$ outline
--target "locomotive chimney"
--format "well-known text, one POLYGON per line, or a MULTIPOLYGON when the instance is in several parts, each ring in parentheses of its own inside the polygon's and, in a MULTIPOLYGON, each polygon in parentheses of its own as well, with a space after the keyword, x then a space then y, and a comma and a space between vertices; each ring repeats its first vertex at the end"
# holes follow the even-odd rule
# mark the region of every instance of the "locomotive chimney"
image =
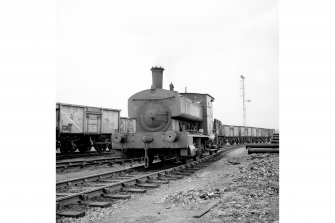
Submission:
POLYGON ((164 68, 160 67, 153 67, 151 68, 152 74, 152 84, 151 88, 154 89, 162 89, 163 81, 163 74, 164 68))

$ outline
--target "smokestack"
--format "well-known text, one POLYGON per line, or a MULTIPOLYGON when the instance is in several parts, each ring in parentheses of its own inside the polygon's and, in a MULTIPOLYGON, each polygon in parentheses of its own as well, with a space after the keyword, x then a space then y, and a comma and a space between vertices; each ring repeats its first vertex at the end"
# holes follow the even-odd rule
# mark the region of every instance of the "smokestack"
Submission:
POLYGON ((163 74, 164 68, 160 67, 153 67, 151 68, 152 74, 152 84, 151 88, 154 89, 162 89, 163 81, 163 74))

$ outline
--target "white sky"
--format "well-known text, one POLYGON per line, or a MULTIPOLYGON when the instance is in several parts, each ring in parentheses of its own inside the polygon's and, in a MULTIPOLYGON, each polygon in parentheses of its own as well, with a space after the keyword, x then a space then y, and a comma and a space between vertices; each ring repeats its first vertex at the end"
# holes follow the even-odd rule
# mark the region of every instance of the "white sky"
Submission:
POLYGON ((121 116, 127 116, 127 101, 130 96, 139 91, 150 88, 151 84, 151 66, 164 66, 163 88, 168 89, 171 81, 177 91, 183 92, 186 85, 188 92, 208 93, 214 97, 214 117, 226 124, 242 125, 243 121, 240 74, 245 75, 246 98, 252 100, 247 105, 247 125, 256 127, 279 128, 278 41, 278 4, 276 0, 215 0, 162 1, 154 0, 150 1, 70 0, 57 0, 57 83, 56 101, 60 102, 121 109, 121 116))

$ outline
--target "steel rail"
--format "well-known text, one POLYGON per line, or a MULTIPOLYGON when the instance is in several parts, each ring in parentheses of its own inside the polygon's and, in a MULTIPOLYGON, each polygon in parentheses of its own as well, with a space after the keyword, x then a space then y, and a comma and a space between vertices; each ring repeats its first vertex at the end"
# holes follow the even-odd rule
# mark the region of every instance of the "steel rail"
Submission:
MULTIPOLYGON (((183 167, 190 167, 193 163, 198 162, 202 162, 208 159, 210 157, 205 157, 198 161, 195 161, 189 164, 185 164, 177 167, 175 167, 165 170, 160 171, 153 173, 143 175, 129 179, 120 181, 115 183, 110 183, 103 186, 92 188, 94 189, 87 190, 77 193, 62 197, 56 199, 56 204, 61 206, 73 203, 80 201, 85 197, 90 197, 99 196, 107 192, 107 190, 117 190, 126 187, 134 186, 137 183, 144 180, 149 180, 156 177, 162 177, 177 170, 179 170, 183 167)), ((98 177, 100 176, 96 176, 94 177, 98 177)))
POLYGON ((56 189, 62 188, 68 186, 81 184, 85 183, 89 181, 96 180, 104 178, 112 177, 116 175, 121 175, 128 171, 141 167, 145 166, 144 165, 143 163, 139 163, 141 164, 136 164, 130 167, 127 167, 123 169, 111 171, 110 172, 95 174, 87 176, 76 178, 75 178, 68 180, 56 182, 56 189))
POLYGON ((82 166, 81 167, 88 165, 95 165, 99 164, 100 165, 108 163, 110 164, 119 163, 123 164, 124 163, 132 163, 136 161, 140 162, 142 158, 124 159, 120 157, 111 157, 107 158, 99 157, 101 158, 86 160, 84 159, 80 160, 76 160, 70 161, 72 160, 66 161, 56 162, 56 169, 60 169, 62 168, 66 169, 70 167, 82 166))
MULTIPOLYGON (((204 157, 199 160, 195 161, 175 167, 147 174, 134 177, 130 179, 120 180, 119 182, 111 183, 107 183, 107 184, 103 182, 98 184, 105 184, 102 186, 100 186, 80 192, 67 195, 62 197, 56 198, 56 203, 57 207, 74 203, 81 201, 81 200, 97 196, 108 193, 113 190, 119 190, 126 187, 130 187, 136 185, 137 183, 157 178, 161 178, 171 173, 179 172, 193 167, 205 161, 210 161, 210 159, 227 152, 236 148, 237 147, 233 147, 225 150, 219 150, 218 153, 204 157)), ((122 170, 88 176, 69 180, 56 183, 56 188, 60 188, 66 186, 70 186, 73 184, 79 184, 86 183, 92 180, 95 180, 107 178, 134 168, 135 167, 130 167, 122 170)), ((141 166, 145 164, 143 164, 137 166, 141 166)))
POLYGON ((79 162, 83 162, 83 161, 87 162, 94 161, 99 161, 114 159, 122 159, 122 157, 120 156, 114 156, 112 157, 103 157, 93 158, 89 158, 77 160, 69 160, 71 159, 67 160, 57 161, 56 164, 66 164, 71 162, 72 163, 79 162))
POLYGON ((83 153, 77 152, 70 154, 68 154, 56 153, 56 160, 61 160, 71 158, 78 158, 89 157, 93 157, 97 156, 97 157, 105 155, 112 155, 111 151, 105 151, 101 153, 100 153, 96 151, 88 151, 90 152, 83 153))
MULTIPOLYGON (((115 157, 107 157, 109 158, 104 157, 100 157, 95 159, 87 160, 84 159, 80 160, 74 160, 60 161, 56 162, 56 169, 67 169, 73 167, 82 167, 90 165, 99 165, 106 164, 111 163, 109 164, 120 163, 120 164, 127 163, 132 163, 135 161, 139 161, 139 162, 144 158, 142 157, 138 158, 126 159, 122 159, 122 158, 118 156, 113 156, 115 157)), ((230 147, 234 147, 238 145, 234 145, 230 147)), ((239 144, 238 148, 240 146, 239 144)))
MULTIPOLYGON (((142 167, 145 165, 142 163, 138 164, 132 165, 134 166, 123 168, 125 169, 116 170, 104 173, 95 174, 87 176, 76 178, 71 179, 63 181, 56 182, 56 188, 61 188, 67 186, 73 185, 86 183, 89 180, 96 180, 103 177, 105 178, 114 176, 115 175, 119 175, 136 168, 142 167)), ((227 152, 228 150, 236 148, 235 146, 220 151, 223 152, 227 152)))

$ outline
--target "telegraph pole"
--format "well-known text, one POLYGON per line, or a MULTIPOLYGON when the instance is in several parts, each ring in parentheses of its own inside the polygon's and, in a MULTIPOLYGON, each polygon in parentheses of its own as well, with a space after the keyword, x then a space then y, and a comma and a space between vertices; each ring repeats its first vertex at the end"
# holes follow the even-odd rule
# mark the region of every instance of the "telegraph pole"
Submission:
POLYGON ((245 95, 245 91, 244 80, 245 78, 242 74, 240 77, 242 80, 242 89, 243 105, 243 126, 246 127, 246 110, 245 95))

